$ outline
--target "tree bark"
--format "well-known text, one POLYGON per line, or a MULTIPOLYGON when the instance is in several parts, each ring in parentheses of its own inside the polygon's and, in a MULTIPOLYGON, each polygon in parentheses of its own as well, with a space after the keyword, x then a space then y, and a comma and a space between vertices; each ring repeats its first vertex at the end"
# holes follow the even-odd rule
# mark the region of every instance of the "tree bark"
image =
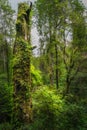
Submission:
POLYGON ((58 49, 57 44, 55 44, 55 48, 56 58, 56 87, 58 90, 59 85, 58 87, 58 77, 59 79, 58 74, 58 49))
POLYGON ((20 3, 18 9, 18 15, 16 25, 16 40, 14 46, 13 53, 14 57, 13 62, 13 76, 14 90, 13 99, 14 103, 13 114, 13 123, 17 126, 21 123, 30 123, 32 120, 32 108, 31 91, 31 82, 30 65, 30 55, 31 55, 29 47, 30 47, 30 17, 31 7, 26 3, 20 3))

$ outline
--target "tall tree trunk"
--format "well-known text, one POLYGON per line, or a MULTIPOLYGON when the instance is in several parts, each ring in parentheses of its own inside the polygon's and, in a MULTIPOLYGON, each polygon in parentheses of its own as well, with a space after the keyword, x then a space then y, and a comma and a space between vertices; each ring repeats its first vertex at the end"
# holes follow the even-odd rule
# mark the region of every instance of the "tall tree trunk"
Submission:
POLYGON ((7 77, 7 83, 9 87, 10 84, 10 71, 9 64, 10 60, 9 49, 7 41, 5 40, 6 47, 5 51, 6 49, 6 65, 7 77))
POLYGON ((59 85, 58 87, 58 77, 59 79, 58 74, 58 49, 57 44, 55 44, 55 48, 56 58, 56 87, 58 90, 59 85))
POLYGON ((16 40, 14 46, 13 52, 14 58, 13 73, 14 91, 14 101, 13 118, 13 123, 15 123, 15 125, 18 125, 18 123, 30 123, 32 120, 32 103, 30 94, 31 86, 30 66, 30 48, 29 50, 30 44, 30 17, 31 6, 29 7, 30 6, 26 3, 20 3, 18 9, 18 15, 16 25, 16 40))

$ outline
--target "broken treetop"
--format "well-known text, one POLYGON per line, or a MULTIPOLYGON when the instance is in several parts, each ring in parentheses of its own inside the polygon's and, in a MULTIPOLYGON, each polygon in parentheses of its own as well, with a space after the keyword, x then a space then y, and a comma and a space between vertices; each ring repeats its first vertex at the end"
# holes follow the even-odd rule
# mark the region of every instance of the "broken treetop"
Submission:
MULTIPOLYGON (((28 34, 29 28, 29 22, 30 24, 29 19, 30 13, 32 5, 32 3, 30 3, 30 6, 28 3, 24 2, 25 3, 19 3, 18 8, 18 15, 16 24, 16 28, 17 36, 21 36, 24 37, 22 36, 27 37, 24 35, 30 35, 28 34)), ((27 38, 27 40, 28 40, 28 39, 27 38)))

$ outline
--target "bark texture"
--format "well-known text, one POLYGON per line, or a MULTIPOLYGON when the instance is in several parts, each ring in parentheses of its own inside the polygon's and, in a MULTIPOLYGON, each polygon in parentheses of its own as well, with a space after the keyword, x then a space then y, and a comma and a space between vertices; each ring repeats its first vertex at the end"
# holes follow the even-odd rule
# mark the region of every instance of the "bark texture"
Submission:
POLYGON ((18 15, 16 25, 16 38, 13 51, 14 58, 13 63, 13 76, 14 90, 13 101, 14 99, 13 118, 13 122, 17 125, 21 123, 30 123, 32 120, 32 103, 30 94, 31 86, 30 66, 30 18, 31 6, 26 3, 20 3, 18 7, 18 15))

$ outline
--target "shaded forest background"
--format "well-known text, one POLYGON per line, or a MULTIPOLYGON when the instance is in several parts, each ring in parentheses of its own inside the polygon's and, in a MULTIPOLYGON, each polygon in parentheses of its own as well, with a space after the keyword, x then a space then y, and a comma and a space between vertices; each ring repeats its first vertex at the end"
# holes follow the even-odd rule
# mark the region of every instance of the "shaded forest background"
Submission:
POLYGON ((32 3, 26 4, 26 2, 19 4, 19 8, 17 19, 15 24, 14 13, 8 1, 9 0, 1 0, 0 3, 0 66, 0 130, 87 130, 87 16, 86 9, 80 0, 75 0, 37 0, 32 7, 32 3), (35 50, 36 46, 33 46, 31 42, 31 27, 33 23, 37 28, 39 36, 39 44, 38 42, 39 50, 39 56, 34 56, 32 52, 35 50), (36 18, 32 21, 32 17, 36 18))

